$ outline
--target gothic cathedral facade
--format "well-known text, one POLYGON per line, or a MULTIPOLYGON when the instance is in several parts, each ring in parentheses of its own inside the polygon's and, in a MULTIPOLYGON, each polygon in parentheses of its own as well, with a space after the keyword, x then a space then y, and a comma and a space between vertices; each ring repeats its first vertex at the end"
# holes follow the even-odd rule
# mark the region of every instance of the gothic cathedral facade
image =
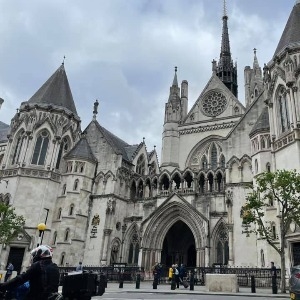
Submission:
MULTIPOLYGON (((245 106, 238 100, 237 67, 231 57, 228 29, 228 16, 224 14, 220 57, 218 61, 213 60, 211 78, 189 110, 188 83, 185 79, 179 84, 176 68, 166 105, 162 137, 162 153, 160 163, 155 149, 149 152, 144 141, 131 146, 97 122, 98 102, 94 103, 93 119, 83 131, 63 63, 28 101, 21 103, 9 126, 0 121, 0 201, 13 206, 26 220, 23 232, 7 245, 1 245, 0 259, 2 269, 10 258, 14 258, 17 271, 24 269, 29 265, 30 250, 39 242, 38 223, 46 222, 46 229, 43 234, 43 242, 53 247, 55 261, 60 265, 74 265, 81 261, 86 265, 109 265, 120 262, 143 267, 148 271, 156 261, 168 266, 174 263, 183 263, 188 266, 209 266, 216 264, 265 267, 271 260, 279 264, 280 258, 266 242, 254 236, 245 234, 240 213, 248 192, 247 187, 260 172, 300 168, 300 0, 294 6, 273 56, 268 64, 261 68, 254 50, 253 66, 245 66, 245 106)), ((287 267, 300 262, 300 229, 292 223, 288 237, 287 267)), ((274 235, 278 234, 277 208, 275 204, 268 208, 267 214, 273 221, 274 235)))

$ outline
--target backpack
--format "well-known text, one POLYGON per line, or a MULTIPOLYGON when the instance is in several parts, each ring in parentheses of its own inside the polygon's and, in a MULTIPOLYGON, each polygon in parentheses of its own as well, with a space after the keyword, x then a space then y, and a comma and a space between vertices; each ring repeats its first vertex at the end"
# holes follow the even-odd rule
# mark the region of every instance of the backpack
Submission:
POLYGON ((175 275, 179 275, 179 271, 178 268, 175 268, 175 275))

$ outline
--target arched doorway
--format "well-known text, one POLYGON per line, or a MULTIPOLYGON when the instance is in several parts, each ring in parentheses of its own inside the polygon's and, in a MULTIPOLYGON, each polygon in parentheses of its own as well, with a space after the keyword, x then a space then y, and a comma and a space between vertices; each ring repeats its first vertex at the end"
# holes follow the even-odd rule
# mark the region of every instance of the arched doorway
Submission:
POLYGON ((196 255, 195 240, 192 232, 190 229, 183 221, 180 220, 173 224, 173 225, 169 230, 166 235, 164 239, 162 252, 161 257, 161 263, 166 266, 170 266, 175 263, 179 265, 179 264, 183 264, 189 267, 196 266, 196 255))

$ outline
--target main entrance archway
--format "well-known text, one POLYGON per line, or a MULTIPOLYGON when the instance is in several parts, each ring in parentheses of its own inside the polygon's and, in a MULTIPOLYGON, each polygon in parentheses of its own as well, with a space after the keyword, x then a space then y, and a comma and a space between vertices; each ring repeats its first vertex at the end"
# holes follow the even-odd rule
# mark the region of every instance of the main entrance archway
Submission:
POLYGON ((150 273, 153 265, 157 262, 161 262, 166 266, 176 263, 183 263, 189 266, 205 266, 209 260, 209 256, 207 244, 208 222, 207 218, 198 211, 189 203, 179 195, 173 194, 152 214, 147 219, 142 222, 141 227, 144 228, 141 247, 140 265, 144 267, 150 273))
POLYGON ((166 266, 170 266, 175 263, 179 265, 182 264, 189 267, 192 266, 196 266, 196 253, 195 240, 191 230, 183 221, 179 220, 171 227, 164 238, 163 247, 161 255, 161 263, 166 266))

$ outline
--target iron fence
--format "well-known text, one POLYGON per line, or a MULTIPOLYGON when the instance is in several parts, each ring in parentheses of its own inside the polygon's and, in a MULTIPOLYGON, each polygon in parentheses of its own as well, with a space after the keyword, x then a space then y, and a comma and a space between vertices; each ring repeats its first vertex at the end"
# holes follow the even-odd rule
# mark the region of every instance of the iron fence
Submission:
MULTIPOLYGON (((267 288, 272 287, 272 280, 270 268, 260 268, 238 267, 216 266, 212 267, 197 267, 193 268, 189 267, 186 268, 187 274, 187 280, 189 281, 193 272, 194 274, 194 285, 205 285, 206 274, 237 274, 238 285, 244 287, 251 287, 251 276, 254 276, 256 287, 265 287, 267 288)), ((126 266, 125 264, 110 266, 83 266, 84 271, 101 274, 99 273, 104 273, 108 281, 114 282, 118 282, 121 278, 125 281, 132 282, 136 280, 137 273, 141 276, 141 280, 153 280, 153 276, 152 272, 145 272, 144 269, 137 266, 126 266)), ((169 282, 168 274, 169 268, 163 267, 162 266, 160 274, 160 280, 163 284, 169 282)), ((65 274, 76 271, 76 267, 59 267, 61 278, 62 279, 65 274)), ((280 289, 281 270, 277 268, 277 285, 280 289)))

